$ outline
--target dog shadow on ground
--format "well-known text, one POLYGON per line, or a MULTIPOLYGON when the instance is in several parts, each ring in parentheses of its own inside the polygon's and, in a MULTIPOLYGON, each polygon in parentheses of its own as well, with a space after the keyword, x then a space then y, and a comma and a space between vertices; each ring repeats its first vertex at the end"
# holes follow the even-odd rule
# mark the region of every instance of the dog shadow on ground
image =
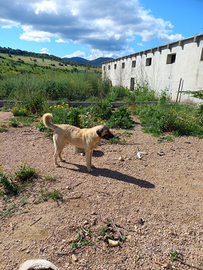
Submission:
MULTIPOLYGON (((96 177, 100 177, 99 176, 111 178, 116 180, 134 184, 140 187, 145 188, 152 189, 150 188, 155 188, 155 185, 145 180, 138 179, 132 176, 130 176, 114 170, 103 168, 94 168, 94 171, 90 174, 96 177)), ((64 163, 69 164, 76 166, 78 169, 73 168, 69 168, 62 166, 62 168, 82 173, 88 174, 86 166, 72 163, 66 162, 64 163)))
POLYGON ((105 154, 101 151, 99 150, 94 150, 93 153, 93 155, 91 156, 96 157, 101 157, 105 154))

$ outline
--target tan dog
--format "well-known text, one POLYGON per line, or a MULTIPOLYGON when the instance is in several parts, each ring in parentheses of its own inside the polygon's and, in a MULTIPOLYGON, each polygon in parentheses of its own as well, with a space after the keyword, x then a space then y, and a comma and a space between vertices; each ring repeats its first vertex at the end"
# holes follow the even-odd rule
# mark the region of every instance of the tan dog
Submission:
POLYGON ((92 164, 92 157, 93 151, 96 147, 101 139, 103 138, 108 140, 114 137, 114 136, 110 131, 108 127, 104 125, 96 126, 92 128, 87 128, 81 129, 74 126, 69 125, 65 124, 58 125, 52 124, 49 120, 53 121, 53 117, 51 113, 47 113, 43 115, 43 122, 46 127, 50 129, 54 130, 53 138, 55 150, 54 157, 56 166, 60 166, 57 163, 57 157, 59 157, 61 161, 64 161, 61 156, 63 148, 68 143, 77 147, 85 150, 87 168, 89 172, 93 171, 92 167, 94 167, 92 164))

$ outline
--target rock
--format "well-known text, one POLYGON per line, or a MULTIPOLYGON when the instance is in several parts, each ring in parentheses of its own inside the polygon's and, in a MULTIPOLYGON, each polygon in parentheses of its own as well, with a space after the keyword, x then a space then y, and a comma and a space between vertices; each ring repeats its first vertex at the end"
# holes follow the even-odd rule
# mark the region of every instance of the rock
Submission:
POLYGON ((139 224, 143 225, 144 222, 142 218, 138 218, 138 220, 139 224))
POLYGON ((115 240, 108 239, 109 248, 110 247, 114 247, 119 245, 119 241, 115 241, 115 240))
POLYGON ((59 270, 59 268, 55 266, 55 265, 50 262, 46 260, 40 259, 36 259, 34 260, 29 260, 25 261, 22 265, 21 263, 19 270, 44 270, 48 269, 59 270))
POLYGON ((156 153, 160 156, 162 156, 166 154, 163 152, 158 152, 160 153, 156 153))
POLYGON ((120 161, 124 161, 124 159, 121 155, 118 159, 120 161))
POLYGON ((72 256, 72 259, 75 263, 76 261, 77 263, 78 259, 74 253, 72 256))

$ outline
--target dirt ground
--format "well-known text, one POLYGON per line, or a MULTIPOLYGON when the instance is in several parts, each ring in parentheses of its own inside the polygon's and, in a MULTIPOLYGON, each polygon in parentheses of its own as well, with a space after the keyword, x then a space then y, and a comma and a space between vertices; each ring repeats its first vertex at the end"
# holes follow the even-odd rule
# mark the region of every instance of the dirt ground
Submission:
MULTIPOLYGON (((128 145, 110 144, 103 140, 94 152, 93 163, 96 167, 93 173, 87 173, 85 161, 85 157, 74 153, 72 146, 68 145, 64 148, 63 156, 66 162, 56 169, 53 163, 53 142, 36 129, 35 124, 29 127, 9 128, 7 132, 0 133, 0 147, 1 155, 0 163, 5 173, 11 173, 17 165, 26 162, 36 169, 42 178, 46 176, 56 176, 56 181, 47 181, 46 186, 48 190, 59 190, 63 195, 63 201, 56 202, 50 199, 38 204, 34 204, 33 192, 40 184, 40 180, 30 193, 29 204, 25 204, 25 213, 18 213, 10 217, 0 218, 0 269, 5 270, 19 269, 20 264, 29 259, 45 259, 50 261, 62 270, 103 269, 129 270, 134 269, 150 270, 169 269, 203 269, 203 140, 193 137, 185 137, 175 138, 173 142, 158 142, 157 138, 142 132, 140 124, 136 123, 131 136, 124 136, 128 145), (109 248, 104 238, 104 230, 108 224, 107 218, 110 222, 111 234, 119 240, 119 231, 126 240, 117 246, 109 248), (76 248, 72 248, 69 243, 78 239, 78 233, 91 240, 91 244, 76 248), (178 260, 172 261, 170 253, 174 249, 179 256, 178 260), (139 159, 137 155, 138 149, 148 153, 139 159)), ((4 117, 0 111, 0 121, 5 123, 4 117)), ((113 130, 114 134, 119 132, 123 134, 124 130, 113 130)), ((4 206, 1 198, 0 206, 2 212, 4 206)))

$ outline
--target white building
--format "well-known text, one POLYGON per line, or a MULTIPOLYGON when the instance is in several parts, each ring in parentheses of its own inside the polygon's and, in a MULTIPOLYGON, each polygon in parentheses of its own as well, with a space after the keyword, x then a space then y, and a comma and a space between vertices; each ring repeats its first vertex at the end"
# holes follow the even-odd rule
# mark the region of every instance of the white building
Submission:
MULTIPOLYGON (((165 45, 118 58, 102 63, 102 77, 103 79, 107 78, 111 80, 113 86, 117 85, 121 85, 132 90, 138 84, 142 85, 147 83, 149 88, 154 90, 158 94, 160 94, 162 90, 168 90, 168 94, 174 102, 177 98, 178 90, 182 91, 191 90, 189 91, 203 90, 203 34, 185 39, 165 45)), ((192 95, 180 94, 178 97, 178 101, 186 101, 197 103, 201 101, 190 96, 192 95)))

